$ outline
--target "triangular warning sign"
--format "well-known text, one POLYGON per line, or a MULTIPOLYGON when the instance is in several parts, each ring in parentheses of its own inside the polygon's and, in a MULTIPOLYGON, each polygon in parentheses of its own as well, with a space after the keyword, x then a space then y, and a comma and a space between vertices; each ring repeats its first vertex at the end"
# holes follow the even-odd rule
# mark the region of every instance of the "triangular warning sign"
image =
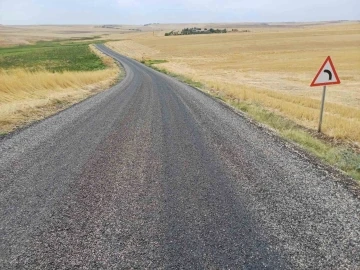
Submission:
POLYGON ((323 64, 312 82, 310 86, 320 86, 336 84, 340 84, 340 80, 334 66, 330 56, 328 56, 323 64))

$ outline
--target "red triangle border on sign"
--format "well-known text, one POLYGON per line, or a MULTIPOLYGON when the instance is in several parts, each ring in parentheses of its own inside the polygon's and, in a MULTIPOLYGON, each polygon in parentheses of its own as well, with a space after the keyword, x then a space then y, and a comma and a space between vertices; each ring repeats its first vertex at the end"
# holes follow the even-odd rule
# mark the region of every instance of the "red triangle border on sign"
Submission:
POLYGON ((312 87, 317 86, 322 86, 329 85, 340 84, 341 82, 339 78, 333 63, 330 56, 328 56, 315 77, 310 86, 312 87), (334 73, 334 75, 336 79, 336 81, 334 82, 318 83, 318 84, 315 83, 319 76, 321 72, 325 66, 327 62, 329 62, 332 69, 334 73))

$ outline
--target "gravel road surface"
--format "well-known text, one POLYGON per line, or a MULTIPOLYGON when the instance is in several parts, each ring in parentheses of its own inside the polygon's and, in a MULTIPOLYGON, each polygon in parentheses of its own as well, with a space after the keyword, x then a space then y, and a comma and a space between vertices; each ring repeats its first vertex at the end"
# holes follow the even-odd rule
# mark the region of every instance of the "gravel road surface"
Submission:
POLYGON ((304 155, 300 151, 211 98, 192 88, 99 45, 100 49, 122 63, 127 73, 122 82, 108 90, 0 141, 0 269, 360 269, 360 200, 346 187, 335 173, 304 155))

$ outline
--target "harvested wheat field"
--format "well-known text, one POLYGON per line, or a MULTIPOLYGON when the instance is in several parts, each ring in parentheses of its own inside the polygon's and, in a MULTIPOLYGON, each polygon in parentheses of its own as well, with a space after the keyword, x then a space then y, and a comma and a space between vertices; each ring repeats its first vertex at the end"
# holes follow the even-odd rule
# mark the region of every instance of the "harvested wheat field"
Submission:
MULTIPOLYGON (((328 55, 332 57, 342 84, 328 87, 323 128, 324 133, 330 136, 359 144, 360 137, 360 22, 340 22, 317 25, 303 25, 291 27, 283 27, 251 28, 249 32, 238 32, 223 34, 178 36, 164 36, 164 32, 155 34, 151 33, 139 33, 125 35, 128 40, 106 43, 110 47, 125 55, 140 60, 147 59, 168 61, 155 66, 177 74, 183 75, 193 80, 203 83, 206 88, 232 99, 239 99, 259 104, 302 125, 315 130, 318 123, 322 87, 310 88, 310 83, 321 65, 328 55)), ((238 30, 247 30, 246 26, 238 30)))

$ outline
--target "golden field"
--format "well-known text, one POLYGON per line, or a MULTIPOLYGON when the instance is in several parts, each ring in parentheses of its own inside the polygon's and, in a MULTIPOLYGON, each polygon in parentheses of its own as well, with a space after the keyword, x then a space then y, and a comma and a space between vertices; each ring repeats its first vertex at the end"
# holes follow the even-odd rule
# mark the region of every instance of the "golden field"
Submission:
POLYGON ((0 70, 0 133, 6 133, 35 120, 41 119, 102 90, 107 88, 112 85, 119 75, 119 69, 112 59, 102 54, 92 47, 93 51, 100 56, 103 61, 107 66, 107 69, 102 70, 81 72, 67 71, 59 73, 55 73, 45 70, 32 72, 25 69, 18 69, 0 70))
MULTIPOLYGON (((206 88, 232 99, 244 100, 261 105, 306 127, 316 129, 318 124, 320 103, 322 87, 311 88, 309 85, 326 57, 330 55, 334 63, 342 83, 338 85, 328 87, 323 128, 323 132, 329 136, 357 143, 360 141, 360 22, 339 22, 314 25, 299 25, 283 27, 244 27, 239 29, 250 29, 250 33, 242 33, 238 32, 223 34, 180 36, 162 36, 166 32, 124 34, 124 40, 106 43, 109 47, 125 55, 137 59, 167 60, 169 62, 156 65, 158 67, 203 83, 206 88)), ((182 29, 178 26, 177 30, 182 29)))

